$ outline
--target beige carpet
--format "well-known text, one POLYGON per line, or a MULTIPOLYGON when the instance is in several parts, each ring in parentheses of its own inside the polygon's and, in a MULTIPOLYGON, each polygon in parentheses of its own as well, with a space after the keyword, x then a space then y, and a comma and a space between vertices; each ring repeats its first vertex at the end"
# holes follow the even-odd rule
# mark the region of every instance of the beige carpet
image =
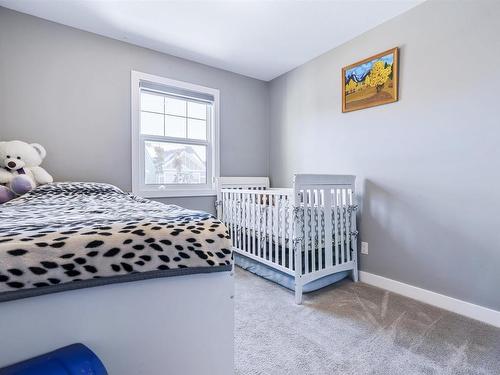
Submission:
POLYGON ((236 272, 236 351, 235 358, 236 374, 304 375, 327 374, 403 374, 448 374, 452 375, 491 374, 500 374, 500 330, 473 320, 364 284, 345 281, 305 296, 303 306, 295 306, 292 292, 238 268, 236 272))

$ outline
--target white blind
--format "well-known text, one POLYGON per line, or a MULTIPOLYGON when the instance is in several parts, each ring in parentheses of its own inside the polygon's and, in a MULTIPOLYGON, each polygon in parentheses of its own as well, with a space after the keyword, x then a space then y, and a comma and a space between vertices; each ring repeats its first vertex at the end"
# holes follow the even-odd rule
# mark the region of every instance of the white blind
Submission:
POLYGON ((209 103, 213 103, 214 99, 213 95, 188 90, 166 85, 145 81, 140 81, 140 85, 141 89, 149 90, 171 95, 183 97, 189 99, 193 99, 209 103))

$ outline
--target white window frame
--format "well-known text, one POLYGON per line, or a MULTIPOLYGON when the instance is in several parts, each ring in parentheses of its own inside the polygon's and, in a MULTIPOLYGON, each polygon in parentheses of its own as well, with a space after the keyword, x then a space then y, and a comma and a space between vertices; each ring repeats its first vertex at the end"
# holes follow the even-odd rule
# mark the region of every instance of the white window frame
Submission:
MULTIPOLYGON (((215 179, 219 177, 220 163, 220 148, 219 144, 220 130, 219 120, 220 116, 219 110, 220 106, 220 91, 216 89, 132 70, 131 75, 131 111, 132 145, 132 188, 133 194, 148 198, 203 196, 216 196, 215 179), (145 185, 145 159, 144 146, 146 141, 165 141, 169 137, 142 135, 140 129, 141 82, 150 82, 193 92, 211 95, 214 99, 211 112, 210 128, 208 132, 207 161, 207 184, 181 184, 145 185)), ((179 139, 180 143, 190 144, 189 139, 185 140, 179 139)))

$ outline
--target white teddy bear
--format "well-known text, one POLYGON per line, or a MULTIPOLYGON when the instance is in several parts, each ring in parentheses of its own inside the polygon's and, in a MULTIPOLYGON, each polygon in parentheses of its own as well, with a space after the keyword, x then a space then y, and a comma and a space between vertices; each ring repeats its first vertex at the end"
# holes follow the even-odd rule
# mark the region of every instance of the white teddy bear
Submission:
POLYGON ((0 186, 0 203, 3 203, 27 192, 39 185, 45 184, 53 182, 52 176, 45 171, 40 165, 46 154, 45 148, 38 144, 30 144, 20 141, 9 141, 7 142, 0 142, 0 183, 6 186, 0 186))

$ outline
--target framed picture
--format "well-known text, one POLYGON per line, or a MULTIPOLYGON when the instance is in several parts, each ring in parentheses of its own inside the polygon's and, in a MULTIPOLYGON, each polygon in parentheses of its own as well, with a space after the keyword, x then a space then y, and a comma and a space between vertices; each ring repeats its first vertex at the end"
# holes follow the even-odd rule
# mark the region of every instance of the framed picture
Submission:
POLYGON ((345 67, 342 70, 342 112, 348 112, 375 106, 394 102, 398 100, 398 58, 399 50, 397 47, 390 50, 380 53, 345 67))

